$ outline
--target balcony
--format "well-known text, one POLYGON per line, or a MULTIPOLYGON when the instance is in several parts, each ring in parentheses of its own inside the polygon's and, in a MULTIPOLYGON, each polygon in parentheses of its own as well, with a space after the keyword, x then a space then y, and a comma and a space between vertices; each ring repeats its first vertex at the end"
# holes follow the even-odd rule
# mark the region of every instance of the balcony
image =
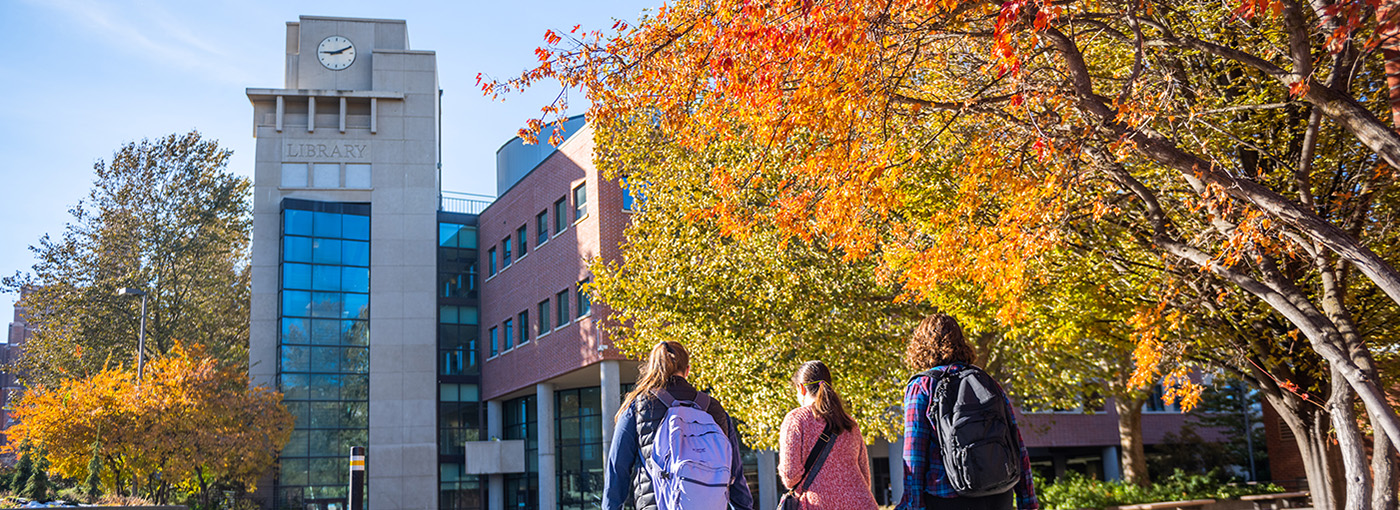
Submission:
POLYGON ((470 441, 465 444, 465 455, 464 474, 472 475, 521 473, 525 472, 525 440, 489 440, 487 441, 470 441))
POLYGON ((446 191, 440 191, 439 211, 453 213, 478 215, 496 199, 490 196, 470 193, 446 191))

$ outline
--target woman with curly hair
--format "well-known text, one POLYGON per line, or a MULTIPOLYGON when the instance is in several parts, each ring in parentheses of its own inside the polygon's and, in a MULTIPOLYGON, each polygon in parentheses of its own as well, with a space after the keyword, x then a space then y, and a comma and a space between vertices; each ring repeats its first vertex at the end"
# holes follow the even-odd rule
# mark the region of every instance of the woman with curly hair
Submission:
MULTIPOLYGON (((904 357, 908 368, 916 374, 907 385, 905 393, 904 495, 896 510, 1018 510, 1037 510, 1039 506, 1034 490, 1029 457, 1018 429, 1010 402, 1001 386, 974 365, 976 358, 974 350, 965 340, 962 329, 953 317, 941 313, 926 318, 914 329, 904 357), (940 381, 948 377, 950 383, 943 388, 945 394, 958 390, 951 381, 966 381, 977 378, 972 384, 984 384, 988 400, 1005 402, 1003 410, 993 406, 991 411, 978 411, 997 418, 992 421, 1004 424, 1010 430, 1001 430, 1003 467, 1001 479, 989 493, 972 491, 966 486, 968 467, 949 464, 944 457, 940 437, 947 437, 952 432, 937 430, 940 415, 948 412, 949 405, 940 405, 935 396, 940 381)), ((963 401, 964 393, 957 393, 958 401, 963 401)))

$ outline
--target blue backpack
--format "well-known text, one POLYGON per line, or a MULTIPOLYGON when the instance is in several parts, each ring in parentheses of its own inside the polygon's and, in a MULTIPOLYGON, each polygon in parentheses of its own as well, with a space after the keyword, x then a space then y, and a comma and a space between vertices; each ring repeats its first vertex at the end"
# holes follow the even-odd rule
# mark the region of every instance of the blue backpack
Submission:
POLYGON ((706 411, 712 401, 705 393, 698 391, 694 401, 678 401, 668 392, 662 390, 653 393, 669 408, 657 429, 651 455, 644 460, 645 469, 653 484, 658 510, 725 510, 729 505, 728 490, 732 479, 731 466, 733 450, 725 429, 706 411))

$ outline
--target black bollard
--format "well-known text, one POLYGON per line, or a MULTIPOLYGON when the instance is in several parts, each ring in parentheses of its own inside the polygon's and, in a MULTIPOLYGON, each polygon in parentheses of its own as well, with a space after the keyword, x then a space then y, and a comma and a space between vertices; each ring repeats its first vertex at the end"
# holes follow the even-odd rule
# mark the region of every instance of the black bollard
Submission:
POLYGON ((350 455, 349 488, 348 510, 364 510, 365 462, 365 447, 351 447, 350 455))

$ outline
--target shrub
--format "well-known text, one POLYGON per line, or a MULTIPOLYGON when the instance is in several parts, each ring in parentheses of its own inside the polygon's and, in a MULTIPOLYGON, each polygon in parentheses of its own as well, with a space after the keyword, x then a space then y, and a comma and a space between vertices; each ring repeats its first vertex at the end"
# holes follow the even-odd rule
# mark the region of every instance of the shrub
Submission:
POLYGON ((54 499, 72 503, 89 501, 89 499, 80 489, 75 487, 76 488, 66 488, 58 490, 54 499))
POLYGON ((1243 485, 1231 484, 1217 469, 1205 474, 1189 474, 1178 470, 1171 475, 1155 483, 1144 487, 1120 481, 1107 482, 1089 478, 1074 472, 1067 473, 1064 478, 1048 484, 1038 477, 1036 483, 1037 495, 1042 507, 1048 510, 1068 510, 1086 508, 1095 508, 1155 502, 1200 499, 1227 499, 1245 495, 1284 492, 1281 487, 1271 484, 1243 485))

